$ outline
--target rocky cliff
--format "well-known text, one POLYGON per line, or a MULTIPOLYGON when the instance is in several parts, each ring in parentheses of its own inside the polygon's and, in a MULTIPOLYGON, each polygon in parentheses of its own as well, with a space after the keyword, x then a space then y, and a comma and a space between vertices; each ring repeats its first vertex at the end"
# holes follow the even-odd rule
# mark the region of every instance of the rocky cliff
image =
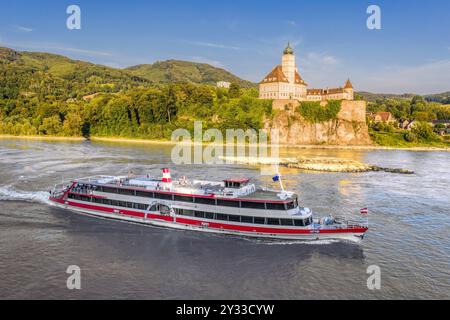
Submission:
POLYGON ((295 112, 296 102, 285 103, 274 106, 276 113, 273 119, 266 121, 266 129, 278 129, 279 133, 279 144, 295 144, 299 145, 316 144, 345 145, 370 145, 372 142, 369 135, 365 117, 366 113, 366 103, 363 101, 342 101, 341 110, 336 119, 320 123, 311 123, 302 118, 298 112, 295 112))

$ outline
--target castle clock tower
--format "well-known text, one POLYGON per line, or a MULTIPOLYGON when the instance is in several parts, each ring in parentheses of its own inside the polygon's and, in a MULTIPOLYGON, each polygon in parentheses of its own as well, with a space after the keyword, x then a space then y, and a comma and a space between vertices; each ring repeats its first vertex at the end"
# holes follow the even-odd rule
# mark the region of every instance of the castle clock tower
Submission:
POLYGON ((291 47, 289 42, 286 48, 283 53, 282 60, 282 71, 288 80, 290 84, 294 84, 295 82, 295 76, 297 71, 296 68, 296 60, 293 49, 291 47))

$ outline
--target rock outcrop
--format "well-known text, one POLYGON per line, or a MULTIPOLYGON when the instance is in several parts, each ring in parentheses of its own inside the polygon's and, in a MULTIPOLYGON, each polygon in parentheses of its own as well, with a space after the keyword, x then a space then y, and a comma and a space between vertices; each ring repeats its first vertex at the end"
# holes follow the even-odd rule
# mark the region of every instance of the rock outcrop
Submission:
POLYGON ((366 105, 365 101, 342 101, 341 110, 336 119, 320 123, 311 123, 302 118, 300 114, 295 111, 298 102, 290 101, 282 106, 274 104, 276 113, 273 119, 266 121, 266 129, 277 129, 279 133, 279 143, 293 145, 321 144, 338 145, 371 145, 372 143, 368 131, 368 127, 366 123, 366 105))

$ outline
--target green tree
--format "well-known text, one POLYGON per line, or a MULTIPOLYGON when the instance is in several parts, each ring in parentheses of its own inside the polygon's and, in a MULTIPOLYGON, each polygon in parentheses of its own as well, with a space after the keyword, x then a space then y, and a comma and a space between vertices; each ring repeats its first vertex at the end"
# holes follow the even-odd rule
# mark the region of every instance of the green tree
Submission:
POLYGON ((229 92, 229 97, 232 99, 239 98, 241 95, 241 89, 239 85, 235 83, 233 83, 230 85, 229 92))
POLYGON ((62 126, 60 117, 55 115, 55 116, 50 117, 44 119, 42 124, 39 128, 39 132, 40 134, 49 135, 59 135, 62 129, 62 126))

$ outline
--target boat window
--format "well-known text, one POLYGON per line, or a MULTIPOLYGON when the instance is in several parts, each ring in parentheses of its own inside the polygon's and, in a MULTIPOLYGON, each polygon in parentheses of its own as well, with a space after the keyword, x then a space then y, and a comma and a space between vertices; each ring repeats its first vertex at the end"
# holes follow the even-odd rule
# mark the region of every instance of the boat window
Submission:
POLYGON ((294 219, 294 222, 295 226, 304 226, 303 219, 294 219))
POLYGON ((241 222, 244 223, 253 223, 253 217, 243 216, 241 216, 241 222))
POLYGON ((159 211, 159 205, 155 204, 156 205, 152 205, 149 211, 150 211, 154 212, 159 211))
POLYGON ((309 217, 305 219, 304 222, 305 226, 308 226, 312 224, 312 219, 313 218, 309 217))
POLYGON ((214 213, 205 212, 205 217, 206 219, 210 219, 213 220, 214 218, 214 213))
POLYGON ((218 220, 228 221, 228 215, 224 214, 217 214, 216 217, 217 221, 218 220))
POLYGON ((286 210, 285 207, 286 206, 282 203, 266 203, 268 211, 269 210, 286 210))
POLYGON ((189 202, 193 202, 193 197, 187 196, 183 196, 175 195, 174 198, 175 201, 189 202))
POLYGON ((292 219, 281 219, 281 225, 286 226, 293 226, 294 224, 292 219))
POLYGON ((111 205, 111 200, 107 199, 103 199, 103 204, 106 205, 111 205))
POLYGON ((259 217, 254 217, 254 223, 257 224, 265 224, 265 218, 259 217))
POLYGON ((106 193, 118 193, 118 192, 117 188, 105 187, 103 187, 103 192, 106 193))
POLYGON ((173 195, 171 194, 155 193, 155 198, 167 200, 173 200, 173 195))
POLYGON ((267 220, 267 224, 272 225, 280 225, 280 220, 278 219, 272 218, 268 218, 267 220))
POLYGON ((116 200, 111 200, 111 205, 114 206, 118 206, 118 201, 116 200))
POLYGON ((218 199, 217 201, 217 205, 219 206, 234 207, 239 207, 239 203, 238 201, 234 201, 218 199))
POLYGON ((103 203, 102 199, 98 198, 94 198, 94 202, 97 203, 102 204, 103 203))
POLYGON ((170 215, 170 209, 169 207, 164 205, 160 205, 160 210, 159 210, 162 215, 170 215))
POLYGON ((144 204, 138 204, 138 208, 141 210, 146 210, 146 207, 148 207, 144 204))
POLYGON ((194 216, 194 212, 195 211, 191 210, 182 209, 181 211, 180 209, 180 214, 186 216, 194 216))
POLYGON ((205 218, 205 213, 203 212, 196 211, 194 215, 196 218, 205 218))
POLYGON ((122 207, 127 207, 127 202, 121 201, 119 201, 119 206, 122 207))
POLYGON ((216 205, 216 203, 215 199, 211 198, 195 198, 195 203, 210 205, 216 205))
POLYGON ((294 201, 287 203, 287 210, 295 209, 296 208, 295 203, 294 201))
POLYGON ((241 204, 241 207, 244 208, 261 209, 265 209, 265 203, 261 202, 247 202, 243 201, 241 204))
POLYGON ((154 198, 154 193, 152 192, 140 191, 136 191, 136 196, 141 197, 143 197, 154 198))
POLYGON ((87 202, 91 201, 90 200, 89 197, 85 196, 81 196, 81 200, 87 202))
POLYGON ((119 192, 117 193, 124 195, 130 195, 134 196, 135 195, 135 191, 130 189, 118 189, 119 192))
POLYGON ((134 206, 134 204, 130 202, 127 202, 127 207, 129 208, 133 208, 134 206))
POLYGON ((234 215, 229 215, 229 221, 235 222, 239 222, 241 221, 240 216, 234 215))

